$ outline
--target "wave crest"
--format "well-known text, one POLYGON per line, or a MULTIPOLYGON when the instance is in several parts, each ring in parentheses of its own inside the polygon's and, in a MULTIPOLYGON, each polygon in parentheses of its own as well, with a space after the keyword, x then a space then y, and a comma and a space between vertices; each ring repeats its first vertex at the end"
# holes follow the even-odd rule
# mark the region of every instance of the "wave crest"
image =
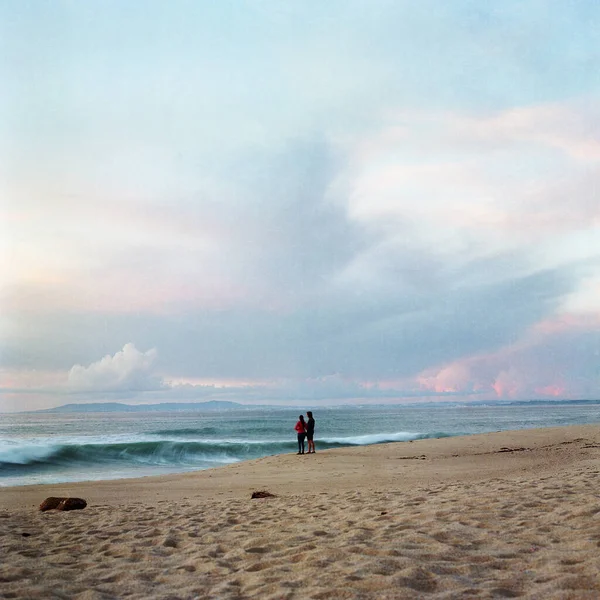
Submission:
MULTIPOLYGON (((296 451, 296 441, 292 438, 288 440, 259 441, 255 440, 174 440, 126 441, 94 443, 72 443, 7 446, 0 448, 0 477, 56 469, 119 465, 132 467, 139 466, 151 466, 193 468, 203 468, 266 456, 296 451)), ((436 437, 446 437, 450 435, 443 432, 425 433, 397 432, 344 437, 316 438, 317 449, 321 450, 352 446, 359 446, 393 442, 399 442, 436 437)), ((179 430, 180 435, 197 435, 197 430, 179 430)), ((174 430, 165 430, 165 434, 173 436, 174 430)))

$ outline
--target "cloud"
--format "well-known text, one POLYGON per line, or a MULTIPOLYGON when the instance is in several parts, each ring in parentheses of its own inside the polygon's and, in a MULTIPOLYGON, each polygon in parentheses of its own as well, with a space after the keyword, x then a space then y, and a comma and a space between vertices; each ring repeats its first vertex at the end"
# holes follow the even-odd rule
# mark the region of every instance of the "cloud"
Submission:
POLYGON ((353 1, 286 6, 267 0, 251 0, 233 15, 220 3, 182 13, 151 4, 132 28, 115 9, 93 17, 85 4, 43 12, 44 32, 38 10, 6 8, 15 25, 6 47, 35 76, 26 78, 8 61, 2 74, 15 95, 0 99, 8 128, 1 137, 0 197, 9 198, 10 227, 0 241, 2 361, 6 368, 56 372, 69 379, 69 394, 104 393, 140 398, 235 396, 250 398, 386 397, 380 381, 397 382, 388 394, 478 392, 527 395, 539 387, 550 393, 562 382, 545 379, 533 357, 551 347, 540 343, 521 355, 516 349, 538 322, 549 322, 569 298, 571 306, 594 306, 600 271, 594 262, 600 254, 597 184, 600 158, 597 78, 596 7, 542 9, 508 1, 500 10, 467 2, 353 1), (249 385, 178 386, 166 380, 243 381, 249 385), (99 62, 108 24, 115 35, 99 62), (41 30, 35 45, 22 33, 32 27, 41 30))
POLYGON ((56 404, 57 400, 79 403, 95 402, 107 400, 139 404, 153 404, 161 402, 178 402, 189 403, 213 400, 230 400, 253 405, 272 404, 279 405, 303 403, 336 404, 363 402, 384 402, 424 398, 437 398, 455 395, 447 390, 438 391, 425 389, 407 381, 404 386, 382 385, 351 380, 338 375, 304 379, 280 379, 258 384, 197 384, 168 382, 152 374, 156 354, 154 350, 141 354, 132 344, 128 344, 113 356, 108 355, 86 367, 76 365, 70 369, 67 383, 57 379, 56 373, 45 374, 45 384, 33 386, 29 373, 2 371, 3 380, 0 386, 1 409, 6 410, 17 410, 23 407, 24 401, 31 408, 45 408, 56 404))
MULTIPOLYGON (((161 353, 161 372, 173 378, 184 377, 218 380, 266 380, 319 378, 337 374, 348 380, 385 380, 416 375, 429 365, 444 364, 465 356, 501 347, 519 338, 521 332, 553 313, 571 287, 571 268, 529 273, 522 273, 514 257, 501 271, 496 261, 467 263, 460 272, 444 265, 425 282, 388 272, 386 265, 371 264, 371 273, 358 273, 353 280, 322 286, 319 295, 291 302, 288 310, 243 305, 222 310, 193 311, 172 315, 125 315, 55 314, 51 319, 43 315, 28 315, 27 324, 40 340, 22 340, 13 335, 7 348, 6 359, 12 358, 14 367, 28 355, 32 362, 68 369, 84 355, 90 363, 96 360, 99 347, 109 352, 123 344, 123 339, 132 340, 136 347, 158 347, 161 353), (52 352, 44 340, 60 337, 65 341, 62 353, 52 352)), ((421 264, 416 254, 414 267, 418 269, 421 264)))
MULTIPOLYGON (((580 283, 580 270, 562 259, 541 261, 528 242, 518 241, 504 225, 509 216, 518 221, 520 208, 499 197, 493 210, 502 211, 501 227, 482 228, 475 195, 463 207, 463 223, 457 228, 455 196, 464 191, 462 178, 437 180, 435 152, 429 156, 431 171, 405 165, 406 157, 391 141, 356 165, 345 147, 320 133, 239 157, 215 172, 211 190, 182 198, 170 207, 167 201, 147 204, 143 213, 130 205, 114 228, 93 231, 99 239, 105 231, 119 237, 106 254, 96 253, 88 271, 55 285, 56 297, 45 287, 27 290, 41 308, 25 312, 22 296, 12 303, 12 324, 3 341, 6 365, 69 370, 72 390, 96 389, 126 392, 160 389, 156 362, 134 348, 160 348, 160 372, 167 378, 256 381, 274 382, 287 380, 298 395, 309 380, 327 382, 332 376, 359 386, 366 381, 415 379, 422 371, 496 350, 519 339, 532 325, 551 316, 580 283), (380 186, 393 203, 394 214, 354 214, 351 194, 371 167, 377 173, 381 161, 407 175, 409 179, 380 186), (143 365, 130 371, 113 365, 113 351, 132 343, 128 364, 143 365), (436 185, 438 196, 413 195, 413 185, 436 185), (60 353, 47 341, 63 339, 60 353), (226 179, 228 168, 237 176, 226 179)), ((363 188, 366 209, 380 188, 363 188)), ((222 394, 224 390, 186 389, 189 395, 222 394)), ((426 140, 434 151, 440 134, 433 129, 426 140)), ((452 391, 455 386, 448 382, 430 391, 452 391)), ((416 123, 409 140, 416 140, 422 123, 416 123)), ((259 388, 239 390, 241 395, 262 393, 259 388)), ((89 223, 90 215, 83 209, 80 224, 89 223)), ((419 385, 398 387, 409 392, 419 385)), ((324 394, 322 383, 313 393, 324 394)))
MULTIPOLYGON (((297 313, 229 314, 200 323, 189 319, 181 321, 139 321, 138 340, 143 330, 164 342, 168 359, 161 362, 161 369, 173 374, 233 379, 228 384, 200 385, 170 383, 158 377, 155 349, 142 353, 130 342, 122 350, 86 366, 74 365, 70 370, 66 389, 56 385, 49 389, 16 388, 2 389, 9 403, 11 393, 15 409, 26 396, 31 406, 43 406, 31 394, 51 396, 55 405, 58 397, 72 397, 76 402, 98 401, 98 392, 110 395, 111 400, 142 402, 189 401, 225 399, 256 404, 309 402, 330 403, 391 401, 413 398, 509 398, 594 397, 600 383, 597 376, 600 351, 600 320, 592 316, 552 316, 563 285, 560 274, 540 274, 489 286, 459 288, 433 304, 406 307, 401 317, 393 304, 387 308, 387 317, 382 318, 381 307, 365 311, 368 305, 357 303, 353 312, 334 311, 301 317, 297 313), (244 375, 250 380, 262 377, 263 383, 235 385, 235 378, 244 375), (554 279, 554 292, 548 283, 554 279)), ((131 320, 118 322, 104 321, 105 333, 118 324, 118 335, 131 333, 131 320)))
POLYGON ((417 224, 422 231, 448 236, 447 229, 452 225, 457 237, 466 235, 475 241, 484 235, 497 243, 506 243, 509 235, 553 234, 588 226, 598 219, 597 200, 592 182, 597 179, 600 162, 600 144, 597 133, 600 129, 600 115, 596 98, 590 97, 586 101, 538 104, 501 110, 490 115, 452 111, 400 111, 390 114, 380 129, 357 138, 349 149, 353 165, 349 178, 351 215, 370 223, 408 221, 417 224))
POLYGON ((68 384, 71 391, 76 392, 120 392, 160 390, 163 386, 161 379, 154 374, 152 370, 157 356, 156 350, 152 349, 145 352, 139 352, 133 343, 126 343, 122 350, 112 356, 107 355, 100 360, 85 367, 78 364, 73 366, 68 373, 68 384))
POLYGON ((600 141, 596 134, 600 125, 600 112, 595 102, 587 101, 582 102, 556 103, 512 108, 489 117, 459 119, 455 126, 455 131, 462 137, 470 136, 474 140, 479 140, 496 145, 523 143, 555 148, 563 152, 572 159, 585 162, 600 162, 600 141))
POLYGON ((457 393, 469 393, 475 391, 488 398, 516 399, 523 398, 597 398, 600 381, 599 369, 600 361, 600 316, 596 313, 585 315, 564 314, 543 320, 531 327, 520 339, 493 352, 476 354, 445 365, 441 368, 425 370, 418 378, 424 389, 453 391, 457 393))

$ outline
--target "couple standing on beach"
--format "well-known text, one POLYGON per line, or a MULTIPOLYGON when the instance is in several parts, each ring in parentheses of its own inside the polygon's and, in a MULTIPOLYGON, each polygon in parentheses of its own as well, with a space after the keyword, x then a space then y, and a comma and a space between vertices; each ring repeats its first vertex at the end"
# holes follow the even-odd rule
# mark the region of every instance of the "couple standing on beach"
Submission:
POLYGON ((307 453, 315 453, 315 448, 313 439, 314 435, 315 421, 311 411, 307 411, 307 420, 306 422, 303 415, 299 415, 299 420, 296 424, 295 429, 297 433, 298 443, 298 454, 305 454, 305 449, 304 442, 306 437, 308 444, 308 449, 307 453))

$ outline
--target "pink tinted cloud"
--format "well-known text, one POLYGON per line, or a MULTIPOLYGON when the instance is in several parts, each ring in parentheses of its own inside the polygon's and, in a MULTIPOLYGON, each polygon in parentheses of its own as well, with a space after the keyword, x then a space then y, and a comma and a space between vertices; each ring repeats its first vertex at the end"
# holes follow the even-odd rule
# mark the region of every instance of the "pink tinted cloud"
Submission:
POLYGON ((34 369, 0 369, 0 388, 15 388, 35 390, 39 388, 58 387, 65 384, 66 377, 63 372, 34 369))
POLYGON ((515 107, 491 114, 470 114, 462 112, 440 111, 393 111, 385 115, 385 125, 379 131, 360 140, 352 149, 356 162, 370 162, 405 154, 417 158, 436 160, 436 155, 447 155, 449 150, 453 156, 476 156, 481 153, 530 143, 562 150, 571 158, 585 162, 600 162, 600 105, 597 98, 591 97, 580 100, 515 107))
POLYGON ((34 313, 45 314, 64 311, 127 314, 131 313, 166 314, 193 308, 222 309, 236 304, 244 295, 244 289, 232 282, 205 277, 191 278, 170 276, 165 273, 145 274, 126 272, 107 272, 89 276, 55 279, 50 282, 44 280, 23 282, 3 290, 1 298, 4 314, 21 314, 34 313))
POLYGON ((542 339, 547 336, 558 335, 565 332, 574 331, 600 330, 600 312, 587 312, 583 313, 563 313, 539 322, 532 326, 529 333, 530 338, 535 339, 542 339))
POLYGON ((553 384, 535 389, 536 393, 543 396, 550 396, 558 398, 566 397, 567 392, 566 388, 560 385, 556 384, 553 384))
POLYGON ((468 365, 461 363, 454 363, 444 367, 434 374, 423 374, 417 377, 417 381, 422 388, 431 390, 438 393, 447 392, 467 392, 472 391, 472 387, 471 374, 468 365))
POLYGON ((202 214, 179 207, 175 210, 133 202, 120 203, 99 199, 95 202, 82 203, 76 198, 66 197, 49 213, 45 207, 29 208, 19 215, 25 226, 14 234, 36 241, 23 247, 15 243, 11 245, 10 278, 5 279, 0 295, 3 310, 9 313, 22 312, 84 311, 122 313, 140 312, 165 313, 193 308, 223 309, 248 296, 246 287, 234 271, 225 267, 228 254, 223 248, 235 247, 238 236, 231 223, 208 207, 202 214), (46 222, 45 232, 55 230, 55 236, 48 238, 35 233, 46 222))
POLYGON ((600 161, 600 141, 594 133, 600 124, 600 113, 595 102, 575 103, 557 103, 513 108, 491 116, 458 118, 455 126, 460 136, 471 136, 474 140, 478 139, 493 143, 527 142, 551 147, 561 150, 574 159, 585 161, 600 161))
POLYGON ((434 391, 450 391, 467 394, 478 393, 484 398, 513 399, 554 398, 585 398, 596 397, 600 388, 600 378, 598 374, 598 366, 600 362, 600 313, 581 315, 565 314, 537 323, 516 343, 491 353, 467 357, 436 369, 429 369, 418 376, 417 381, 422 388, 434 391), (580 347, 580 351, 576 352, 572 349, 580 347))
POLYGON ((352 189, 350 205, 353 216, 362 219, 389 217, 417 217, 424 223, 443 223, 471 230, 475 236, 482 229, 526 236, 551 234, 557 231, 588 227, 600 219, 600 206, 595 191, 600 171, 600 112, 598 103, 590 101, 518 107, 491 115, 469 115, 453 113, 402 112, 388 115, 388 124, 378 132, 357 142, 352 151, 352 189))

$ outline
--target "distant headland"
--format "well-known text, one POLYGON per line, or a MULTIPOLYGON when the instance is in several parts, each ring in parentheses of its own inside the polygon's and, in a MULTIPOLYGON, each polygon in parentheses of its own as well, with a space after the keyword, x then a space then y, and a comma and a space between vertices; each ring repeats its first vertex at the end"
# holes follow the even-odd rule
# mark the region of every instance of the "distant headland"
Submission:
POLYGON ((52 408, 37 410, 28 412, 43 413, 79 413, 102 412, 147 412, 188 410, 189 411, 207 411, 224 410, 240 408, 246 408, 249 406, 231 401, 207 401, 198 403, 178 403, 136 404, 136 405, 113 402, 97 403, 71 403, 52 408))

